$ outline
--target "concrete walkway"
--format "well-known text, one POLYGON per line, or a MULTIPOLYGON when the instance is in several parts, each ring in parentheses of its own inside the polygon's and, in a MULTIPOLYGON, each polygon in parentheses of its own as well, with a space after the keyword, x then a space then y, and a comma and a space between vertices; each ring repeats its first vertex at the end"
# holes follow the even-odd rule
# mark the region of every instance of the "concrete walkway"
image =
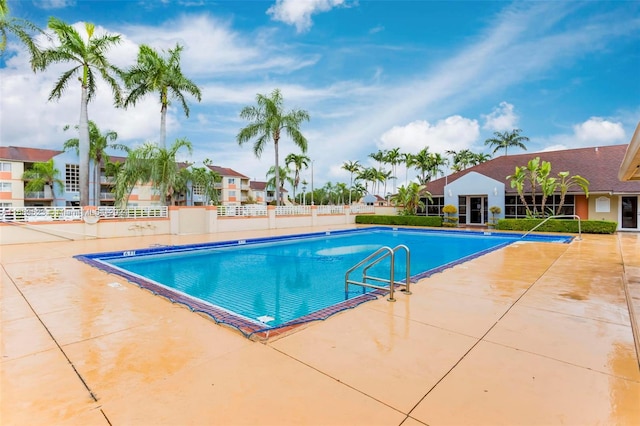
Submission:
MULTIPOLYGON (((631 323, 640 321, 640 234, 632 233, 609 236, 588 235, 570 244, 518 243, 447 270, 413 285, 413 295, 398 294, 398 301, 390 304, 383 297, 265 344, 252 342, 235 332, 169 301, 73 259, 74 254, 141 248, 156 244, 181 244, 276 234, 272 232, 218 235, 144 237, 1 247, 1 338, 0 425, 279 425, 554 425, 640 425, 640 369, 631 323)), ((306 232, 310 229, 293 229, 287 233, 306 232)))

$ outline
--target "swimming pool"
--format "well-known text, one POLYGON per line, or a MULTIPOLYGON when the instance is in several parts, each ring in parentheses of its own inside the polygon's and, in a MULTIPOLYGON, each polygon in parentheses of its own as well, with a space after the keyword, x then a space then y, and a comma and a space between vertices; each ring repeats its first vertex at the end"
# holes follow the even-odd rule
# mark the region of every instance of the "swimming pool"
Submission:
MULTIPOLYGON (((175 302, 183 303, 195 311, 203 312, 216 320, 237 328, 248 335, 324 318, 334 313, 377 297, 382 292, 358 286, 350 286, 345 293, 345 271, 381 247, 394 247, 403 244, 410 248, 410 270, 414 280, 520 240, 522 234, 456 231, 441 231, 375 227, 350 230, 179 246, 157 247, 116 252, 81 255, 76 258, 110 272, 114 273, 175 302)), ((563 236, 529 235, 525 241, 568 242, 572 238, 563 236)), ((406 255, 400 251, 395 266, 395 280, 406 275, 405 265, 406 255)), ((371 275, 389 277, 389 262, 383 261, 371 269, 371 275)))

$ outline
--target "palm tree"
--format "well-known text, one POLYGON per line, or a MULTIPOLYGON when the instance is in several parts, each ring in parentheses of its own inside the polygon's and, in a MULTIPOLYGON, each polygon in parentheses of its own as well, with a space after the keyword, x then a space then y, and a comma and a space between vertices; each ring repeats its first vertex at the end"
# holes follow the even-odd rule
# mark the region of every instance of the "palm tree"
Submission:
POLYGON ((405 186, 407 185, 408 181, 408 170, 410 166, 411 168, 411 163, 413 158, 413 154, 409 153, 402 153, 400 159, 401 163, 405 165, 405 186))
POLYGON ((140 46, 136 64, 124 72, 123 76, 126 86, 130 91, 123 104, 125 108, 131 105, 135 105, 137 101, 152 93, 159 93, 161 109, 160 148, 166 148, 166 116, 170 98, 175 98, 181 103, 184 113, 188 118, 190 110, 184 96, 185 92, 193 96, 201 102, 201 93, 197 85, 183 75, 180 66, 180 56, 183 46, 176 44, 176 48, 168 50, 168 59, 162 56, 152 48, 146 45, 140 46))
POLYGON ((563 172, 559 172, 558 176, 560 180, 557 185, 560 187, 560 201, 557 208, 556 215, 562 214, 562 208, 564 204, 566 195, 569 190, 576 186, 581 188, 587 198, 589 195, 589 187, 590 183, 587 179, 582 177, 579 175, 574 175, 569 177, 570 172, 567 171, 563 172))
POLYGON ((106 34, 99 37, 94 37, 95 26, 90 23, 85 23, 86 39, 78 33, 75 28, 54 17, 50 17, 48 25, 57 38, 59 43, 55 46, 40 52, 34 63, 34 70, 44 70, 52 64, 63 63, 70 63, 74 64, 73 68, 63 73, 56 83, 48 98, 49 101, 60 98, 71 81, 78 77, 81 87, 80 117, 78 126, 79 134, 79 162, 80 204, 84 206, 88 205, 89 197, 89 180, 90 140, 88 118, 88 104, 95 95, 97 87, 97 80, 98 74, 110 85, 116 104, 120 104, 121 96, 120 88, 115 78, 119 70, 109 63, 106 56, 108 50, 120 42, 120 36, 106 34))
POLYGON ((218 191, 214 184, 220 182, 222 177, 216 172, 207 167, 193 167, 191 171, 191 180, 193 186, 198 186, 202 189, 204 197, 205 197, 204 204, 208 204, 211 203, 215 205, 219 204, 218 191))
MULTIPOLYGON (((283 99, 279 89, 275 89, 269 97, 258 93, 256 99, 257 106, 245 106, 240 113, 240 117, 251 122, 247 126, 241 129, 236 138, 239 146, 255 138, 253 149, 255 155, 259 158, 268 142, 272 140, 274 144, 275 156, 275 169, 279 169, 278 152, 278 146, 282 132, 286 133, 301 150, 305 154, 307 147, 307 140, 300 131, 300 126, 303 121, 309 121, 310 117, 307 111, 294 109, 285 114, 283 110, 283 99)), ((279 190, 280 186, 278 173, 275 173, 275 180, 276 204, 279 205, 280 201, 279 190)))
POLYGON ((27 48, 31 56, 31 64, 33 68, 39 52, 39 50, 31 34, 32 33, 43 34, 42 30, 34 24, 26 20, 10 16, 9 8, 6 0, 0 0, 0 53, 4 53, 7 47, 8 34, 11 33, 17 37, 27 48))
POLYGON ((443 167, 448 164, 448 159, 443 156, 439 153, 431 153, 430 156, 430 163, 431 161, 429 173, 430 174, 429 181, 433 178, 437 178, 438 174, 444 174, 443 167))
MULTIPOLYGON (((107 131, 103 134, 98 127, 93 121, 89 120, 89 154, 90 158, 94 163, 94 199, 97 206, 99 204, 100 196, 100 186, 99 182, 100 176, 100 168, 107 149, 116 149, 128 151, 128 147, 121 144, 112 143, 119 137, 115 131, 107 131)), ((71 138, 64 142, 63 149, 66 151, 73 149, 78 155, 79 151, 79 138, 71 138)), ((64 127, 65 131, 69 129, 68 125, 64 127)), ((75 126, 77 131, 78 126, 75 126)))
POLYGON ((410 159, 409 166, 417 169, 420 173, 418 179, 422 185, 426 184, 430 179, 429 173, 432 167, 432 163, 430 155, 428 151, 428 147, 424 147, 421 151, 414 155, 410 159))
POLYGON ((349 172, 350 172, 350 176, 349 199, 349 205, 351 205, 352 201, 351 191, 353 187, 353 174, 359 171, 361 167, 358 161, 348 161, 344 163, 343 162, 342 169, 343 169, 349 172))
POLYGON ((293 192, 293 198, 295 201, 296 191, 300 183, 300 171, 303 167, 307 169, 310 161, 309 157, 303 154, 298 155, 291 153, 285 159, 285 163, 287 167, 291 164, 294 164, 295 168, 294 169, 293 192))
POLYGON ((116 205, 123 208, 127 206, 129 198, 135 186, 139 183, 145 183, 149 182, 150 176, 150 163, 145 157, 144 146, 129 151, 125 161, 115 168, 115 201, 116 205))
POLYGON ((492 154, 494 154, 499 150, 503 148, 505 149, 505 157, 507 154, 509 147, 518 147, 527 150, 524 142, 529 141, 528 137, 520 135, 521 129, 515 129, 510 132, 508 131, 502 132, 494 132, 494 137, 489 139, 485 140, 485 145, 490 145, 495 147, 492 154))
MULTIPOLYGON (((392 149, 385 152, 385 156, 384 161, 387 164, 391 165, 392 169, 392 176, 394 180, 394 193, 396 190, 397 169, 397 165, 402 162, 402 153, 400 153, 400 149, 401 148, 397 147, 392 149)), ((386 188, 385 191, 386 193, 386 188)))
POLYGON ((64 182, 59 178, 60 172, 54 165, 53 158, 45 162, 37 162, 33 164, 32 168, 25 170, 22 177, 24 181, 28 181, 25 187, 25 192, 35 192, 42 191, 45 185, 50 188, 53 200, 53 204, 55 205, 56 195, 55 188, 56 184, 61 191, 64 187, 64 182))
POLYGON ((402 186, 398 188, 398 192, 392 196, 391 201, 396 205, 403 205, 403 215, 415 215, 419 207, 424 207, 424 203, 420 198, 425 198, 431 200, 431 194, 427 191, 423 191, 424 186, 414 182, 413 182, 406 186, 402 186))
MULTIPOLYGON (((272 188, 276 189, 275 192, 276 197, 282 198, 281 192, 283 192, 285 183, 288 183, 293 186, 294 180, 290 176, 290 172, 291 172, 288 168, 284 167, 279 168, 279 173, 275 174, 275 165, 269 168, 266 174, 267 180, 266 186, 272 188)), ((279 202, 282 199, 276 198, 277 205, 280 205, 279 202)))
POLYGON ((185 148, 190 154, 192 151, 192 146, 188 139, 177 139, 170 148, 159 147, 153 144, 148 144, 144 145, 143 157, 149 161, 149 180, 160 193, 160 200, 163 205, 171 205, 173 194, 181 187, 180 182, 179 167, 176 161, 176 155, 181 148, 185 148))
POLYGON ((370 153, 368 156, 374 160, 378 162, 378 168, 381 168, 382 164, 384 161, 386 153, 382 150, 377 151, 379 152, 374 153, 370 153))
POLYGON ((371 193, 374 191, 373 184, 377 178, 377 171, 374 167, 365 168, 361 169, 357 172, 356 179, 365 181, 365 192, 369 192, 368 185, 371 181, 372 185, 371 193))

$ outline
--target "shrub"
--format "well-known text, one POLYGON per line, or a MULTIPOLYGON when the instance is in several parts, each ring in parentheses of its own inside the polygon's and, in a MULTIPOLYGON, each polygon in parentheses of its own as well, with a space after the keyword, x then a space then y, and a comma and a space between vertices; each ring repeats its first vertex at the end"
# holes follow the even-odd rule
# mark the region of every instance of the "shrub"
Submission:
POLYGON ((456 227, 459 219, 456 217, 452 215, 456 213, 457 213, 457 208, 454 206, 450 204, 444 206, 442 211, 447 215, 443 218, 443 221, 442 226, 447 227, 456 227))
POLYGON ((398 225, 433 227, 442 227, 442 218, 438 216, 399 216, 377 215, 357 215, 354 221, 358 224, 398 225))
MULTIPOLYGON (((496 225, 496 229, 501 230, 524 231, 528 231, 532 229, 543 221, 543 219, 500 219, 496 225)), ((536 231, 547 232, 578 233, 578 221, 574 220, 558 220, 552 219, 536 229, 536 231)), ((581 229, 583 233, 602 234, 613 234, 617 228, 617 222, 608 221, 584 220, 581 223, 581 229)))

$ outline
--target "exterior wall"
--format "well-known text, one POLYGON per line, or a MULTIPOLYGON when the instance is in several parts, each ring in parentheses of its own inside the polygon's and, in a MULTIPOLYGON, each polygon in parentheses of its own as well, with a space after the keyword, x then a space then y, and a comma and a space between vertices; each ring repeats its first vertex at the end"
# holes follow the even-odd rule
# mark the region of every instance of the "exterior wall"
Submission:
POLYGON ((24 172, 24 163, 7 160, 0 160, 0 162, 10 164, 11 170, 12 171, 0 172, 0 182, 10 184, 12 190, 8 191, 0 191, 0 202, 3 203, 11 204, 11 206, 19 207, 24 206, 24 183, 22 179, 22 176, 24 172))
POLYGON ((346 210, 344 214, 318 215, 314 209, 311 215, 289 216, 275 216, 275 209, 270 209, 268 217, 218 217, 215 206, 197 206, 193 207, 173 207, 169 209, 170 218, 131 219, 127 220, 103 219, 94 225, 78 221, 68 222, 44 222, 17 224, 0 223, 0 245, 105 238, 113 238, 131 236, 181 234, 201 234, 237 231, 279 229, 295 227, 328 226, 342 226, 355 224, 355 215, 346 210))
POLYGON ((501 213, 496 218, 504 218, 505 204, 505 187, 504 183, 498 181, 475 172, 471 172, 450 184, 446 185, 444 189, 445 205, 450 204, 458 207, 458 197, 470 195, 487 196, 488 202, 487 209, 493 206, 501 207, 501 213))
MULTIPOLYGON (((588 201, 588 215, 585 217, 591 220, 602 220, 620 222, 619 211, 620 197, 615 195, 601 194, 590 194, 588 201), (609 199, 609 211, 596 211, 596 207, 598 203, 598 199, 609 199)), ((578 212, 578 206, 576 206, 576 213, 582 218, 585 216, 578 212)), ((576 195, 576 204, 579 198, 576 195)), ((586 197, 582 196, 580 197, 584 199, 586 197)))

